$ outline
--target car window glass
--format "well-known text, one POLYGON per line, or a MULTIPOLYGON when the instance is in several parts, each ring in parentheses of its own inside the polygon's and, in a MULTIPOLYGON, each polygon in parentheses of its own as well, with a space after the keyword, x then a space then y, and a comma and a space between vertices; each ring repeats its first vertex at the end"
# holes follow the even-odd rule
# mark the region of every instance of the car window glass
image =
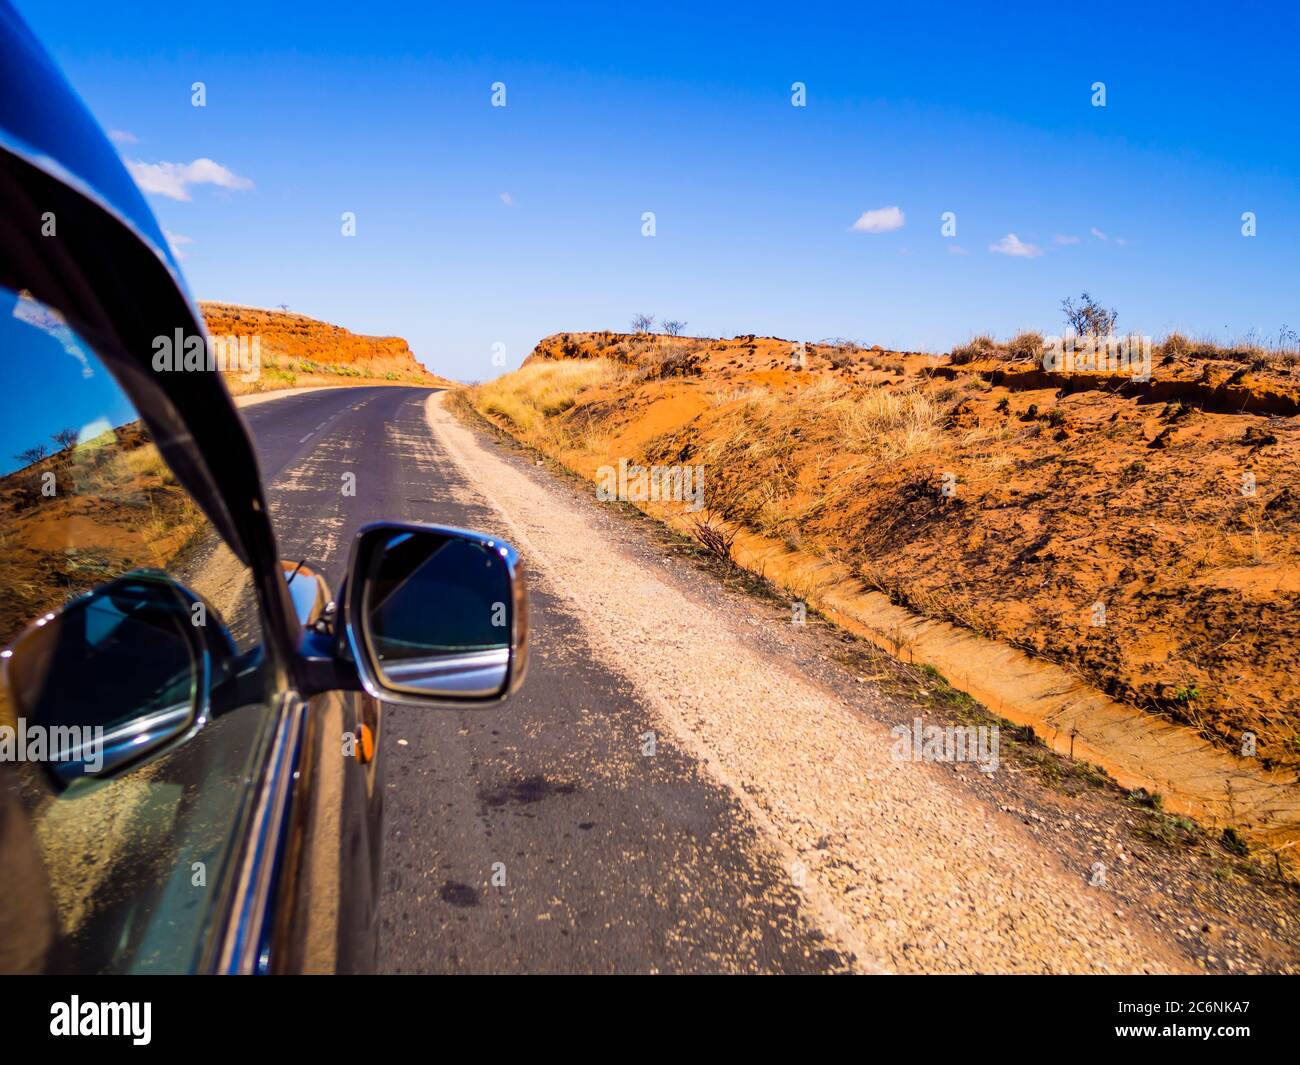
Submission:
MULTIPOLYGON (((205 723, 192 737, 110 780, 87 779, 62 791, 17 741, 26 727, 6 686, 0 685, 0 884, 0 931, 15 931, 0 947, 0 970, 181 971, 198 967, 213 949, 212 930, 233 879, 233 856, 273 717, 265 692, 205 723)), ((181 584, 202 602, 207 624, 228 628, 231 655, 246 653, 256 662, 262 629, 250 575, 167 467, 133 405, 97 354, 57 313, 23 293, 0 289, 0 362, 6 383, 0 402, 0 647, 2 656, 34 626, 59 624, 65 603, 138 573, 181 584)), ((104 724, 190 700, 191 663, 175 641, 176 622, 149 618, 129 594, 98 597, 77 618, 81 653, 74 666, 104 679, 104 724)), ((55 719, 73 704, 60 693, 82 682, 67 664, 52 656, 53 665, 35 679, 55 719)))

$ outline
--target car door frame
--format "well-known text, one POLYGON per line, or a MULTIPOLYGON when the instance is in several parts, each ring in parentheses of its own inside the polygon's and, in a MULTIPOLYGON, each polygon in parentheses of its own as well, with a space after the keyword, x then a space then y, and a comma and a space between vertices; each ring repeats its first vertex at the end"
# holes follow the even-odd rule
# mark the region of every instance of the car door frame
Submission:
POLYGON ((180 483, 210 519, 227 547, 250 569, 261 615, 269 688, 278 694, 274 735, 256 783, 256 803, 239 850, 239 875, 218 931, 219 949, 209 949, 210 971, 237 973, 267 971, 284 865, 292 808, 304 804, 307 776, 297 771, 310 706, 297 694, 306 664, 300 652, 304 635, 283 575, 254 448, 219 373, 213 369, 167 374, 152 366, 153 339, 181 330, 187 335, 208 336, 202 319, 186 291, 171 252, 115 152, 95 157, 104 174, 88 173, 84 159, 59 158, 56 147, 27 139, 40 129, 16 122, 30 110, 88 129, 107 142, 35 42, 14 31, 12 10, 0 1, 0 30, 6 61, 0 67, 0 215, 0 285, 30 292, 35 299, 59 312, 98 354, 133 404, 180 483), (58 219, 59 239, 44 239, 41 220, 48 212, 58 219))

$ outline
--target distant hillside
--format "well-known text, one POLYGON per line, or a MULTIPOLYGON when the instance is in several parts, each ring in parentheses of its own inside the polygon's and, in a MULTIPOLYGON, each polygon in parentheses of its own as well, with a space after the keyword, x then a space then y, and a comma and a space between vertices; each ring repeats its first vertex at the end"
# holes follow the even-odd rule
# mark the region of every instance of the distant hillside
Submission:
POLYGON ((802 350, 805 368, 840 370, 851 366, 865 372, 881 359, 923 355, 918 352, 898 352, 875 346, 865 348, 848 340, 828 340, 799 344, 783 338, 741 335, 732 338, 676 337, 655 333, 625 333, 602 331, 553 334, 542 339, 524 361, 523 366, 555 360, 612 359, 658 377, 695 376, 699 374, 791 369, 793 357, 802 350))
POLYGON ((245 381, 236 373, 226 374, 227 384, 235 394, 314 385, 332 385, 394 383, 427 385, 437 387, 456 387, 457 383, 431 373, 416 359, 407 342, 399 337, 377 337, 354 334, 344 328, 296 313, 262 309, 210 301, 199 303, 211 335, 260 337, 261 373, 255 380, 245 381))

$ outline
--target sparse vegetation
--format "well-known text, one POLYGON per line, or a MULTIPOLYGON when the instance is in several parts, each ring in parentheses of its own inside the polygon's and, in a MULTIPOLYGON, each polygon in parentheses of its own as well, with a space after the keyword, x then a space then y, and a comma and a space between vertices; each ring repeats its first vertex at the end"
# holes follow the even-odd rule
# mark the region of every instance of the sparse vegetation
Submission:
POLYGON ((60 451, 65 451, 73 447, 77 442, 79 435, 78 430, 71 428, 65 428, 54 433, 51 438, 60 451))
POLYGON ((505 418, 520 430, 530 433, 542 430, 547 420, 571 408, 579 394, 589 388, 605 386, 617 381, 627 371, 616 362, 606 359, 589 359, 580 361, 542 363, 525 366, 513 374, 476 386, 476 403, 487 413, 505 418))
POLYGON ((1201 835, 1195 822, 1184 816, 1164 813, 1157 805, 1148 816, 1137 824, 1136 829, 1138 835, 1166 847, 1184 847, 1194 845, 1200 841, 1201 835))
POLYGON ((725 561, 732 561, 732 549, 738 533, 717 522, 711 515, 701 519, 693 519, 692 526, 694 536, 713 556, 725 561))
POLYGON ((1224 828, 1221 834, 1220 842, 1224 849, 1230 853, 1239 857, 1246 857, 1249 853, 1249 846, 1234 827, 1229 826, 1224 828))
POLYGON ((43 444, 38 444, 26 449, 14 456, 15 460, 24 467, 32 465, 41 461, 49 455, 49 450, 47 446, 43 444))
POLYGON ((1034 331, 1022 331, 1003 344, 988 334, 977 335, 968 342, 953 349, 949 362, 954 365, 962 365, 985 360, 997 360, 1021 364, 1040 363, 1044 348, 1044 339, 1041 333, 1034 331))
POLYGON ((978 335, 967 343, 953 349, 950 360, 953 364, 963 364, 994 356, 999 349, 995 340, 990 335, 978 335))
POLYGON ((207 526, 206 519, 190 495, 183 490, 138 421, 111 429, 54 458, 61 463, 59 479, 71 487, 33 506, 37 491, 30 486, 31 476, 20 471, 0 479, 0 507, 7 535, 0 542, 0 566, 6 574, 5 588, 9 601, 0 630, 0 643, 9 640, 27 620, 115 575, 140 566, 167 568, 207 526), (73 518, 77 523, 76 547, 69 547, 66 524, 73 518))
POLYGON ((1007 357, 1010 361, 1020 363, 1036 363, 1041 360, 1044 348, 1044 338, 1041 333, 1034 331, 1023 331, 1011 339, 1006 346, 1007 357))
POLYGON ((1195 362, 1220 362, 1244 366, 1255 372, 1276 368, 1288 370, 1300 365, 1300 340, 1295 331, 1283 325, 1275 338, 1263 338, 1253 331, 1233 340, 1221 341, 1208 337, 1191 338, 1178 331, 1170 333, 1154 350, 1162 365, 1195 362))
POLYGON ((213 302, 200 304, 210 335, 225 337, 258 337, 260 373, 249 379, 238 370, 222 373, 228 390, 234 394, 267 391, 303 385, 347 385, 388 381, 449 387, 457 384, 428 372, 401 338, 364 336, 302 315, 272 311, 213 302))
MULTIPOLYGON (((561 334, 543 341, 524 374, 541 374, 548 365, 606 360, 611 368, 557 404, 529 398, 533 422, 484 387, 472 402, 584 473, 622 453, 634 462, 703 464, 709 511, 730 526, 834 563, 912 612, 952 623, 1059 663, 1114 698, 1184 724, 1233 751, 1247 728, 1261 738, 1258 767, 1300 766, 1300 721, 1276 709, 1293 699, 1295 679, 1281 666, 1294 642, 1293 600, 1285 597, 1300 546, 1289 523, 1300 504, 1287 487, 1296 444, 1276 417, 1242 412, 1253 395, 1271 403, 1300 391, 1284 364, 1246 377, 1246 364, 1178 366, 1159 376, 1164 393, 1154 406, 1126 382, 1046 381, 1031 359, 1042 338, 1028 330, 1005 342, 978 335, 952 360, 828 343, 806 345, 806 368, 793 371, 790 341, 744 334, 730 341, 612 334, 561 334), (1087 607, 1101 598, 1108 608, 1105 633, 1087 625, 1087 607), (1254 475, 1258 495, 1243 498, 1225 469, 1254 475), (1220 387, 1236 389, 1216 408, 1205 396, 1220 387), (1153 661, 1135 653, 1155 640, 1163 655, 1153 661)), ((1173 334, 1168 349, 1194 351, 1197 344, 1173 334)))
POLYGON ((882 458, 896 458, 914 454, 932 447, 938 438, 942 417, 939 407, 923 390, 915 388, 900 390, 875 388, 831 399, 826 405, 837 420, 845 448, 851 452, 882 458))
POLYGON ((1108 310, 1098 304, 1085 290, 1077 303, 1073 298, 1067 298, 1062 301, 1061 308, 1069 327, 1079 336, 1098 337, 1108 336, 1114 333, 1118 315, 1115 309, 1108 310))
POLYGON ((647 379, 658 379, 675 377, 696 376, 701 373, 699 356, 694 352, 681 348, 655 349, 650 353, 642 367, 642 378, 647 379))

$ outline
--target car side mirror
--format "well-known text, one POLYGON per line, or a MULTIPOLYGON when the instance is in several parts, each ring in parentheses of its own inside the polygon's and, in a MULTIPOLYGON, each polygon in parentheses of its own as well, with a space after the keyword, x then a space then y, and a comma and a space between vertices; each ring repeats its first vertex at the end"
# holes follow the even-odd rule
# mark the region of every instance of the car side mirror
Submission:
POLYGON ((41 761, 54 787, 63 789, 82 777, 106 778, 138 763, 191 736, 209 719, 214 678, 225 673, 238 652, 226 628, 202 599, 163 572, 140 569, 102 585, 37 620, 1 653, 5 691, 30 760, 41 761))
POLYGON ((456 529, 414 524, 378 523, 363 527, 354 541, 344 596, 342 635, 364 689, 375 697, 394 704, 466 706, 496 703, 518 687, 527 669, 527 585, 519 555, 510 545, 492 537, 456 529))

